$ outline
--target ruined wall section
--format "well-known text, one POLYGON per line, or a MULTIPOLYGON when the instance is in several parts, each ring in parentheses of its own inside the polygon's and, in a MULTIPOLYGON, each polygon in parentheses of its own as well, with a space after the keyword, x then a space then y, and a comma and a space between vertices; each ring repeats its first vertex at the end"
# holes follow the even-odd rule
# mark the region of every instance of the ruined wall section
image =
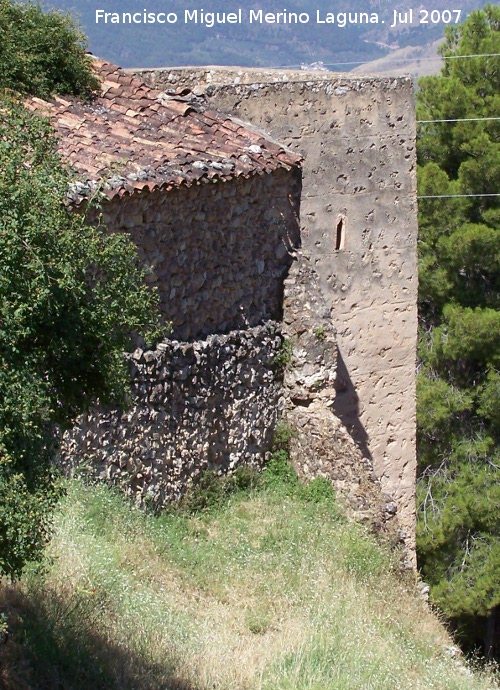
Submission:
POLYGON ((211 106, 255 124, 304 157, 301 229, 303 250, 315 269, 337 332, 339 349, 335 411, 365 456, 371 460, 385 492, 397 500, 400 521, 406 529, 410 548, 414 545, 415 509, 415 386, 417 273, 416 252, 417 234, 415 124, 413 86, 409 78, 354 78, 317 73, 196 68, 141 73, 159 89, 169 90, 189 86, 211 106))
POLYGON ((68 469, 84 466, 90 474, 116 483, 137 501, 159 506, 182 495, 189 484, 208 468, 223 473, 245 463, 260 467, 271 445, 273 430, 283 410, 282 369, 275 364, 284 340, 280 328, 274 321, 264 325, 223 335, 213 335, 204 340, 187 343, 167 340, 155 350, 138 350, 127 356, 132 376, 131 405, 127 410, 99 407, 80 417, 74 428, 63 436, 60 454, 62 464, 68 469))
POLYGON ((273 173, 236 179, 230 182, 213 182, 161 192, 145 193, 114 199, 102 206, 103 222, 115 231, 128 232, 137 246, 141 260, 151 269, 146 281, 159 288, 162 314, 174 325, 170 337, 185 341, 202 338, 210 334, 251 327, 282 316, 283 280, 287 274, 300 239, 298 220, 298 206, 300 195, 300 171, 277 170, 273 173))
POLYGON ((273 431, 284 410, 283 368, 278 359, 284 338, 276 321, 283 317, 283 283, 295 258, 300 241, 298 218, 301 186, 300 169, 279 169, 274 172, 200 184, 113 198, 87 216, 90 223, 103 222, 109 229, 129 234, 148 270, 147 281, 158 288, 163 316, 173 324, 169 338, 154 350, 137 349, 126 357, 131 369, 131 406, 127 409, 96 407, 78 419, 73 429, 63 435, 59 459, 66 470, 84 466, 89 474, 116 483, 139 502, 158 506, 178 497, 207 468, 223 474, 241 464, 261 465, 271 447, 273 431))

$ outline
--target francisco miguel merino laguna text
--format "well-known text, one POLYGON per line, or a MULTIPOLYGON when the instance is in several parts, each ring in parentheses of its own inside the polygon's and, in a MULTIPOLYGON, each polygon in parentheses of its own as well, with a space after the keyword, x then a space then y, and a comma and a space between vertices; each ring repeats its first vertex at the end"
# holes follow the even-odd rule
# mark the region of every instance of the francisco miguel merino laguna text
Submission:
MULTIPOLYGON (((305 12, 289 12, 285 9, 280 12, 267 12, 250 9, 247 14, 241 8, 234 12, 207 12, 202 9, 184 10, 184 14, 180 15, 185 24, 202 24, 209 28, 219 24, 241 24, 246 21, 251 24, 307 24, 311 22, 311 16, 305 12)), ((151 12, 145 9, 141 12, 107 12, 101 9, 95 9, 95 24, 175 24, 179 22, 179 14, 174 12, 151 12)), ((353 12, 323 13, 316 9, 315 24, 334 24, 341 28, 354 24, 379 24, 379 15, 375 12, 353 12)))

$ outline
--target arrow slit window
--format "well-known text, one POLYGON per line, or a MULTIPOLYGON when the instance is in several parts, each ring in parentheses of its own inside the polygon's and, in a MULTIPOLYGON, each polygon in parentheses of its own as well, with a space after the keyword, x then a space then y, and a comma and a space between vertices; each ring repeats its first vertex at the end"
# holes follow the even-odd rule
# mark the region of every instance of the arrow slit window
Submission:
POLYGON ((344 249, 345 239, 345 219, 341 216, 337 221, 336 229, 335 234, 335 250, 339 250, 344 249))

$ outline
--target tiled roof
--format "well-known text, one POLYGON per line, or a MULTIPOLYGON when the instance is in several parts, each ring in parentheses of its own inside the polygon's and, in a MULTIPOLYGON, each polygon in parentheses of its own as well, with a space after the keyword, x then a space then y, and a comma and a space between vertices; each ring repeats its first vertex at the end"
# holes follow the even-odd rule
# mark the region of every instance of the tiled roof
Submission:
POLYGON ((88 194, 97 181, 106 180, 105 191, 110 197, 161 188, 168 189, 175 187, 269 172, 281 167, 288 169, 301 163, 299 157, 264 137, 262 133, 250 130, 226 116, 209 110, 202 111, 181 96, 172 96, 157 92, 111 63, 95 60, 95 69, 103 80, 100 96, 89 103, 57 97, 49 102, 33 97, 26 103, 29 108, 50 116, 60 140, 60 151, 68 160, 82 181, 73 186, 72 201, 77 203, 88 194))

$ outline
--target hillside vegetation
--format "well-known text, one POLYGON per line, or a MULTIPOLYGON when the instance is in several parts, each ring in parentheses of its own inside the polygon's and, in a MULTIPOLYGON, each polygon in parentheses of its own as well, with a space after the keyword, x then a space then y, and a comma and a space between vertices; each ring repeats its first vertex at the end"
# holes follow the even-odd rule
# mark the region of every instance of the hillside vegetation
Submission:
MULTIPOLYGON (((274 67, 284 66, 297 67, 301 64, 321 60, 334 70, 344 71, 353 67, 342 63, 351 62, 362 63, 386 55, 390 47, 427 45, 442 36, 444 24, 441 20, 422 22, 418 7, 408 0, 293 0, 281 5, 265 0, 243 4, 236 0, 208 0, 200 5, 186 3, 182 0, 150 0, 147 4, 148 12, 172 12, 178 15, 177 23, 170 25, 148 24, 116 24, 96 22, 95 10, 104 7, 93 0, 52 0, 51 6, 66 11, 76 12, 79 16, 93 52, 124 67, 149 67, 191 65, 232 65, 274 67), (245 16, 240 24, 220 24, 210 27, 200 21, 184 23, 184 11, 197 8, 209 12, 237 12, 241 7, 245 16), (309 14, 310 22, 302 24, 278 23, 272 24, 248 23, 248 11, 260 9, 265 13, 292 12, 309 14), (404 14, 410 8, 414 9, 413 24, 399 24, 392 28, 395 8, 404 14), (361 12, 379 14, 379 23, 361 23, 355 15, 361 12), (336 16, 334 24, 316 24, 317 10, 323 19, 328 11, 336 16), (337 14, 351 12, 351 23, 347 15, 345 25, 337 20, 337 14)), ((133 0, 113 0, 105 4, 106 12, 141 12, 144 7, 133 0)), ((465 21, 468 11, 483 5, 482 0, 460 0, 461 21, 465 21)), ((455 10, 457 3, 452 0, 440 0, 438 11, 455 10)), ((406 72, 403 64, 401 72, 406 72)))
MULTIPOLYGON (((69 214, 64 203, 69 177, 57 158, 54 140, 47 122, 32 115, 11 100, 14 92, 47 95, 60 90, 89 95, 93 88, 80 39, 64 18, 47 26, 39 10, 0 0, 0 46, 8 46, 0 60, 19 66, 15 80, 9 67, 0 73, 0 88, 8 94, 0 108, 0 237, 1 280, 0 443, 0 572, 19 579, 14 586, 0 579, 0 687, 4 690, 150 690, 357 689, 478 689, 498 687, 494 674, 468 670, 441 624, 422 601, 411 575, 401 576, 397 555, 377 544, 364 528, 346 522, 328 484, 320 481, 301 487, 282 454, 277 455, 260 479, 243 469, 220 483, 209 474, 179 509, 154 516, 133 508, 110 488, 71 481, 55 511, 53 539, 42 557, 54 502, 61 492, 52 472, 52 424, 67 424, 97 396, 105 401, 126 396, 121 354, 132 330, 154 322, 154 298, 145 290, 135 251, 123 236, 108 237, 69 214), (63 40, 54 54, 46 51, 42 38, 58 34, 73 46, 83 80, 59 82, 61 69, 49 70, 61 57, 74 55, 63 40), (44 560, 36 567, 27 563, 38 555, 44 560)), ((425 215, 422 225, 421 313, 426 330, 423 338, 420 404, 421 527, 419 545, 424 570, 436 601, 464 631, 469 617, 491 621, 494 634, 498 609, 498 490, 499 386, 498 361, 498 204, 454 200, 425 215)), ((494 125, 475 124, 472 137, 460 127, 421 134, 422 190, 430 194, 483 192, 483 180, 493 184, 498 170, 498 135, 494 125)), ((430 99, 420 109, 426 120, 497 113, 498 71, 492 63, 475 63, 471 77, 481 77, 480 111, 447 110, 448 94, 462 96, 459 104, 478 103, 458 77, 467 74, 459 60, 445 72, 449 94, 431 80, 420 91, 430 99)), ((480 15, 473 16, 459 50, 495 52, 483 40, 480 15)), ((491 32, 497 41, 498 9, 491 8, 491 32)), ((450 33, 446 50, 456 49, 460 34, 450 33)), ((494 643, 487 638, 485 648, 494 653, 494 643)))
MULTIPOLYGON (((128 237, 88 226, 83 214, 73 214, 67 206, 68 185, 75 180, 59 157, 55 135, 47 119, 29 112, 21 101, 28 94, 45 98, 57 92, 89 98, 98 84, 85 51, 85 41, 70 19, 55 13, 44 14, 37 5, 0 0, 0 457, 0 573, 13 577, 20 574, 26 562, 37 558, 49 536, 51 510, 58 497, 53 469, 54 425, 68 426, 98 398, 112 402, 128 398, 128 373, 122 352, 133 348, 133 333, 153 333, 158 318, 156 293, 146 285, 144 268, 139 264, 137 249, 128 237)), ((98 192, 90 203, 97 203, 98 192)))
POLYGON ((303 488, 280 458, 265 471, 257 489, 252 475, 240 474, 220 485, 207 478, 204 490, 192 493, 183 509, 154 517, 131 507, 124 499, 104 485, 88 487, 72 480, 56 516, 55 534, 42 571, 27 573, 15 591, 4 584, 0 619, 9 624, 10 640, 0 647, 0 686, 6 690, 58 688, 66 690, 111 689, 226 690, 264 689, 369 690, 396 688, 411 690, 481 690, 498 687, 490 674, 474 674, 466 668, 440 622, 417 593, 413 576, 401 577, 395 559, 361 527, 344 521, 329 485, 319 479, 303 488))
POLYGON ((423 77, 419 85, 417 114, 422 123, 417 140, 419 171, 419 352, 420 362, 417 386, 418 452, 419 471, 418 492, 419 515, 417 543, 420 570, 431 587, 431 598, 455 626, 465 649, 482 648, 484 654, 500 660, 500 413, 500 121, 500 7, 488 4, 482 12, 473 12, 459 30, 448 32, 440 52, 449 58, 440 76, 423 77))

